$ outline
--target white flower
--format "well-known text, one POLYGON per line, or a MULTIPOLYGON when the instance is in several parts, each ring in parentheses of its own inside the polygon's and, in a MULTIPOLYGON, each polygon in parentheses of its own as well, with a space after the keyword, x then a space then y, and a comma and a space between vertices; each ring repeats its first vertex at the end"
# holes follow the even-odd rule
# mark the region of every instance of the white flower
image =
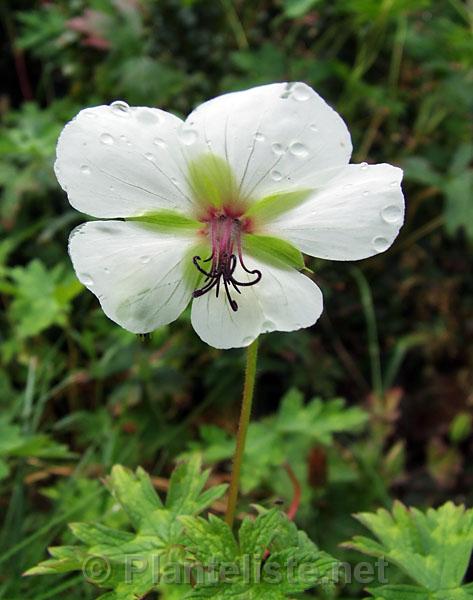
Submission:
POLYGON ((390 165, 348 165, 352 149, 349 131, 340 116, 307 85, 277 83, 221 96, 199 106, 185 121, 156 108, 131 108, 123 102, 83 110, 64 128, 57 145, 56 175, 70 202, 77 210, 102 219, 82 224, 71 233, 69 249, 78 279, 98 297, 105 314, 124 328, 136 333, 147 333, 176 319, 192 299, 192 325, 202 340, 217 348, 246 347, 262 332, 295 330, 315 324, 322 311, 322 295, 315 283, 304 274, 301 252, 326 259, 357 260, 382 252, 392 244, 403 222, 404 200, 400 185, 403 171, 390 165))

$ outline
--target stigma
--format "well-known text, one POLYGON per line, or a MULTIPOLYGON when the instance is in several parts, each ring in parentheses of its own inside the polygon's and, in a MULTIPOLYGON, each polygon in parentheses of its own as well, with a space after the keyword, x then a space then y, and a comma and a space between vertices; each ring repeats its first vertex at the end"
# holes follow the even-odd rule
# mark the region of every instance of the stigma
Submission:
POLYGON ((232 310, 236 312, 238 308, 238 304, 232 297, 233 290, 241 295, 240 287, 252 286, 258 283, 262 277, 261 271, 256 269, 250 270, 243 261, 241 240, 244 225, 240 219, 227 214, 212 215, 208 222, 208 234, 211 245, 211 255, 204 260, 199 256, 193 256, 193 262, 195 266, 205 277, 202 287, 195 289, 192 296, 196 298, 214 290, 218 299, 222 286, 232 310), (247 273, 253 277, 247 281, 240 281, 235 278, 235 271, 238 265, 247 273))

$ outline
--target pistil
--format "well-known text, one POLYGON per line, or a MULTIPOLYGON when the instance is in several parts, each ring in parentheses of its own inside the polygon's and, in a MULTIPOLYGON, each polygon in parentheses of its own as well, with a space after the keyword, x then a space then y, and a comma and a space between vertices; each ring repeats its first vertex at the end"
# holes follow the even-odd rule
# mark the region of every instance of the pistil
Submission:
POLYGON ((193 256, 193 262, 197 269, 205 276, 204 285, 193 292, 193 297, 199 297, 209 292, 215 288, 217 297, 219 297, 220 290, 222 283, 229 303, 233 311, 238 311, 238 304, 231 296, 232 289, 241 294, 240 287, 247 287, 257 284, 261 279, 262 275, 260 271, 256 269, 250 270, 243 261, 241 240, 242 232, 242 222, 237 218, 222 214, 210 219, 208 227, 212 251, 210 256, 204 260, 199 256, 193 256), (234 274, 238 264, 247 273, 255 277, 252 281, 240 281, 235 278, 234 274), (204 263, 210 263, 209 268, 205 268, 204 263))

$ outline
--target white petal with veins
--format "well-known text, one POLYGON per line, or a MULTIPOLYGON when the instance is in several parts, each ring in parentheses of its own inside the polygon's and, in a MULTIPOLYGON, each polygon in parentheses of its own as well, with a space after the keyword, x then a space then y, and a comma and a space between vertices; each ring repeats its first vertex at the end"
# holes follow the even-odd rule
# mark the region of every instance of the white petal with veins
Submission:
POLYGON ((79 226, 70 234, 69 251, 78 279, 97 296, 106 315, 124 328, 134 333, 146 333, 173 321, 180 315, 190 301, 193 289, 182 275, 187 263, 185 259, 190 249, 196 242, 195 236, 179 236, 158 232, 148 225, 115 221, 93 221, 79 226))
MULTIPOLYGON (((313 281, 293 268, 281 268, 247 257, 245 261, 249 269, 259 269, 262 274, 261 281, 252 287, 241 287, 241 295, 232 290, 232 298, 238 302, 238 309, 235 313, 231 308, 222 285, 217 299, 214 289, 202 297, 194 299, 192 306, 192 325, 203 341, 214 347, 223 349, 248 346, 262 333, 274 331, 291 331, 311 326, 316 322, 322 312, 323 304, 322 293, 313 281)), ((255 279, 240 268, 236 273, 235 278, 244 281, 255 279)))
POLYGON ((284 84, 278 83, 220 96, 201 105, 186 118, 186 126, 196 132, 199 142, 192 151, 202 151, 201 142, 207 145, 207 150, 216 154, 228 161, 235 174, 243 195, 252 199, 261 198, 272 193, 288 190, 319 187, 334 176, 348 164, 352 150, 350 135, 341 117, 311 88, 303 83, 284 84))
POLYGON ((300 206, 278 217, 265 225, 268 233, 285 239, 293 244, 300 250, 309 255, 330 260, 358 260, 372 256, 388 249, 396 237, 404 221, 404 199, 401 187, 402 170, 389 164, 363 165, 349 165, 340 176, 330 182, 322 189, 317 191, 300 206))
POLYGON ((182 121, 168 112, 152 108, 130 108, 124 103, 116 103, 109 106, 100 106, 83 110, 65 127, 58 140, 55 170, 59 182, 68 195, 71 205, 79 211, 97 217, 127 217, 140 215, 150 211, 167 210, 188 211, 192 204, 188 192, 186 163, 178 135, 182 128, 182 121))

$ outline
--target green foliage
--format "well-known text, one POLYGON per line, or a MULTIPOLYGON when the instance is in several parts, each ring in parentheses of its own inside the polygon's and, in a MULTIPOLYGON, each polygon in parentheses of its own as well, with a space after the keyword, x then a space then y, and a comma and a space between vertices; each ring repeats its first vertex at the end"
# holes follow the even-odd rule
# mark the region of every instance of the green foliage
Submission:
POLYGON ((368 590, 378 600, 387 600, 411 597, 415 600, 426 600, 467 599, 473 595, 473 585, 462 586, 473 548, 473 509, 465 510, 465 506, 455 506, 451 501, 436 509, 428 509, 425 513, 413 507, 409 509, 399 502, 396 502, 391 513, 381 508, 377 513, 363 513, 356 515, 359 521, 373 533, 377 540, 361 536, 357 536, 346 546, 372 556, 384 558, 396 564, 403 573, 418 585, 389 585, 368 590))
POLYGON ((65 120, 71 115, 70 110, 61 103, 54 105, 47 111, 41 110, 37 104, 31 103, 25 103, 20 110, 10 113, 4 123, 0 125, 0 221, 11 226, 25 199, 32 194, 47 193, 56 188, 57 184, 52 169, 56 142, 65 120))
MULTIPOLYGON (((242 470, 241 481, 243 492, 248 493, 270 483, 274 486, 276 481, 281 480, 281 488, 287 490, 287 477, 282 468, 286 463, 292 466, 302 482, 306 482, 305 467, 305 460, 310 449, 319 445, 332 446, 334 434, 346 432, 360 432, 366 423, 368 414, 356 407, 347 408, 342 398, 325 401, 316 398, 304 404, 303 394, 293 388, 283 397, 278 413, 259 421, 254 421, 250 423, 242 470)), ((234 449, 234 438, 217 427, 207 425, 200 428, 201 442, 192 442, 188 445, 191 451, 202 453, 204 460, 212 464, 232 457, 234 449)))
POLYGON ((73 273, 72 269, 65 269, 64 265, 58 264, 49 272, 39 260, 33 260, 25 267, 16 267, 9 272, 14 284, 13 293, 13 300, 10 306, 9 316, 16 325, 17 336, 24 338, 36 335, 53 325, 65 325, 72 301, 81 291, 82 287, 73 273))
POLYGON ((42 434, 31 434, 22 432, 20 427, 5 417, 0 418, 0 480, 6 477, 9 473, 9 462, 19 458, 64 459, 71 458, 74 456, 65 445, 58 443, 48 435, 42 434))
POLYGON ((82 545, 49 548, 52 558, 29 570, 27 575, 40 575, 73 571, 82 571, 91 582, 103 588, 113 590, 102 597, 109 599, 123 600, 137 596, 141 597, 156 587, 167 564, 183 559, 183 528, 178 517, 196 515, 205 510, 225 492, 226 486, 222 485, 203 491, 209 472, 201 473, 198 457, 188 463, 178 466, 170 479, 168 492, 164 503, 157 494, 148 475, 141 468, 134 473, 120 466, 114 466, 106 485, 122 510, 126 513, 134 533, 110 528, 101 524, 80 523, 72 524, 71 529, 75 537, 81 541, 82 545))
POLYGON ((207 519, 197 516, 219 499, 226 489, 225 485, 215 486, 203 491, 209 473, 201 473, 198 457, 178 466, 171 477, 164 503, 156 493, 148 475, 141 468, 134 473, 116 465, 107 481, 107 487, 120 507, 126 514, 133 530, 115 529, 99 523, 76 523, 71 525, 72 532, 82 545, 53 547, 49 549, 51 558, 28 570, 27 575, 44 575, 81 571, 88 580, 103 589, 110 590, 100 598, 123 600, 144 596, 152 590, 163 589, 179 598, 238 598, 242 600, 271 598, 283 600, 294 594, 322 583, 325 587, 331 584, 337 563, 331 556, 321 551, 277 509, 260 514, 256 519, 246 517, 240 527, 237 541, 226 523, 211 513, 207 519), (186 581, 186 572, 191 574, 186 581))
POLYGON ((193 599, 213 598, 217 599, 232 598, 239 600, 263 600, 267 598, 282 600, 320 584, 327 586, 331 583, 337 562, 332 557, 321 551, 276 508, 261 514, 254 520, 246 516, 240 527, 237 541, 226 523, 210 514, 208 520, 197 517, 183 517, 179 520, 184 524, 190 555, 198 567, 196 577, 197 584, 186 598, 193 599))

